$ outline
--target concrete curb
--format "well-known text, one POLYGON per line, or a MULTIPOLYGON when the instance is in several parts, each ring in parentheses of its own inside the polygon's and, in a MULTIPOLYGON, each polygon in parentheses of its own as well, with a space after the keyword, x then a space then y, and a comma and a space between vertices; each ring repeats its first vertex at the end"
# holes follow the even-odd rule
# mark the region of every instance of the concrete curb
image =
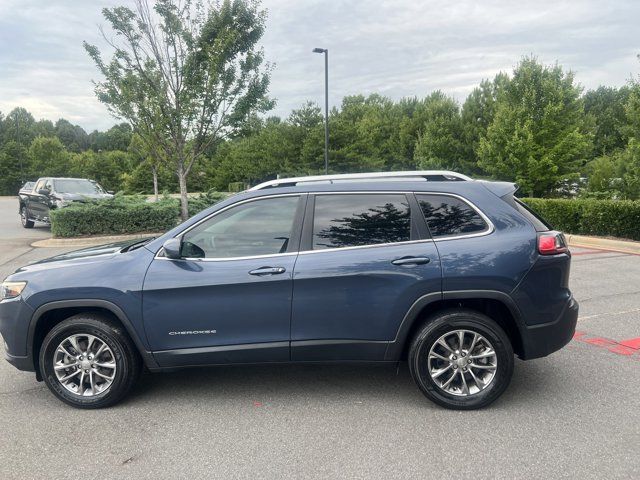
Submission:
POLYGON ((565 235, 570 246, 599 249, 624 253, 635 254, 640 254, 640 242, 628 240, 611 239, 607 238, 576 235, 565 235))
POLYGON ((122 235, 101 236, 72 238, 51 238, 34 242, 30 245, 33 247, 40 248, 51 248, 56 247, 60 248, 69 247, 84 247, 95 246, 122 241, 139 239, 162 235, 162 233, 148 232, 150 233, 145 233, 122 235))

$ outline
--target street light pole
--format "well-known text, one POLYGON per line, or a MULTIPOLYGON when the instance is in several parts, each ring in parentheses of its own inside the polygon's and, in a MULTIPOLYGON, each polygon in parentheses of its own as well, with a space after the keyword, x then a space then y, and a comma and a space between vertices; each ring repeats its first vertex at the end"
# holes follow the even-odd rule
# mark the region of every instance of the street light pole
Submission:
POLYGON ((324 53, 325 67, 325 129, 325 141, 324 152, 325 170, 325 174, 328 174, 328 145, 329 141, 328 118, 328 49, 316 48, 312 51, 315 53, 324 53))

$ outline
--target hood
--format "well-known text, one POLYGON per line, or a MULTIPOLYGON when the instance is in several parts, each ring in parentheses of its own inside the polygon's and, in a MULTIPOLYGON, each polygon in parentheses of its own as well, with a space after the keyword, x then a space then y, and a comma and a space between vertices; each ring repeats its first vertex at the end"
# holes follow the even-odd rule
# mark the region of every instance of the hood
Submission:
POLYGON ((69 264, 73 264, 102 261, 106 261, 110 259, 115 255, 132 250, 134 246, 138 245, 142 246, 148 241, 152 240, 153 236, 152 238, 134 239, 89 247, 58 255, 35 262, 20 268, 15 273, 23 272, 48 267, 50 263, 65 262, 69 264))
POLYGON ((65 193, 57 193, 56 196, 62 200, 70 202, 73 201, 78 201, 82 202, 82 201, 102 199, 113 198, 113 195, 105 193, 103 194, 98 193, 92 194, 87 194, 65 193))

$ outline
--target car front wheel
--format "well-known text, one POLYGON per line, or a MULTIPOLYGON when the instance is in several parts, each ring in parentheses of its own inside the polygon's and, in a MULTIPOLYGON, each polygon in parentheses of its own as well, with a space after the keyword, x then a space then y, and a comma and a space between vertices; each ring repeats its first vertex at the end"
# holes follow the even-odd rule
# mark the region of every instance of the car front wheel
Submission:
POLYGON ((467 410, 485 407, 497 399, 509 385, 513 370, 514 360, 513 350, 508 337, 499 325, 489 317, 475 311, 459 309, 440 313, 428 320, 416 335, 411 345, 408 358, 411 375, 423 394, 431 400, 446 408, 467 410))
POLYGON ((21 223, 24 229, 25 228, 33 228, 34 224, 35 223, 31 220, 30 220, 28 215, 28 211, 24 205, 20 209, 20 213, 21 223))
POLYGON ((141 361, 139 355, 124 329, 110 319, 96 314, 78 314, 56 325, 45 337, 40 352, 40 371, 45 382, 53 394, 64 402, 78 408, 101 408, 110 406, 121 400, 133 387, 141 371, 141 361))

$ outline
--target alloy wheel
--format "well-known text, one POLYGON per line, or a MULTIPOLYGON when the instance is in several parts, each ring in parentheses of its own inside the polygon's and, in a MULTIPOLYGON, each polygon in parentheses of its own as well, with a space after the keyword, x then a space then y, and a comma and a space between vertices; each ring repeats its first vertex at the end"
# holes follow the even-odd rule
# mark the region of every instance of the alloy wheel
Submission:
POLYGON ((474 331, 459 329, 444 334, 434 343, 429 352, 428 359, 428 369, 433 382, 442 390, 449 394, 459 396, 467 396, 474 395, 484 390, 493 382, 497 369, 497 355, 492 345, 485 337, 474 331))
POLYGON ((58 346, 53 355, 53 369, 60 384, 68 391, 79 396, 90 397, 106 392, 113 383, 117 369, 115 357, 110 347, 102 340, 94 335, 86 334, 74 334, 64 339, 58 346))

